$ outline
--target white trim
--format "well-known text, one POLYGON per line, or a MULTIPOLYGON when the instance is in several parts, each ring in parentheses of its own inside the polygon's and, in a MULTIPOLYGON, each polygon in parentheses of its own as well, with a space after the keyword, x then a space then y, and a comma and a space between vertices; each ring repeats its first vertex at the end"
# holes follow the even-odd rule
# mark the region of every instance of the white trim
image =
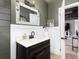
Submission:
POLYGON ((79 19, 79 3, 78 5, 78 21, 79 19))
MULTIPOLYGON (((60 7, 58 11, 59 13, 58 12, 59 16, 59 21, 60 33, 60 38, 63 37, 64 37, 65 31, 64 32, 65 20, 65 0, 62 0, 62 6, 60 7)), ((65 59, 65 42, 60 39, 60 44, 61 42, 60 46, 61 44, 61 52, 60 50, 61 54, 61 59, 65 59)))
MULTIPOLYGON (((63 9, 65 9, 64 6, 60 8, 59 9, 59 21, 60 33, 60 38, 63 37, 64 37, 65 32, 64 31, 65 21, 64 17, 65 19, 64 14, 65 13, 63 9), (63 18, 62 19, 62 17, 63 17, 63 18)), ((60 50, 61 54, 61 58, 64 59, 65 59, 65 55, 66 57, 65 52, 65 44, 64 40, 60 39, 60 41, 61 45, 60 43, 61 48, 61 52, 60 50)))
MULTIPOLYGON (((79 4, 78 4, 78 20, 79 20, 79 4)), ((79 49, 78 49, 78 59, 79 59, 79 49)), ((78 27, 79 27, 79 26, 78 27)), ((79 29, 79 28, 78 28, 79 29)), ((78 44, 79 45, 79 44, 78 44)))
POLYGON ((20 24, 24 24, 33 25, 29 22, 26 22, 18 21, 15 23, 20 24))
POLYGON ((51 49, 53 50, 50 50, 51 55, 52 54, 61 55, 60 50, 55 48, 51 49))
POLYGON ((36 9, 24 4, 24 3, 19 2, 20 6, 21 6, 30 10, 34 12, 38 13, 38 9, 37 11, 36 9))
POLYGON ((71 8, 79 5, 79 2, 75 3, 68 5, 65 6, 65 9, 71 8))

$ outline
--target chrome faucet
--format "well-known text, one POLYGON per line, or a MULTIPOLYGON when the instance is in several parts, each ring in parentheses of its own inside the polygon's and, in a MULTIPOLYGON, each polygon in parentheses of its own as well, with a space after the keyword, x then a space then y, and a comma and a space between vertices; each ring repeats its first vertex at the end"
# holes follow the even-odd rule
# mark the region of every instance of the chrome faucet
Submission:
POLYGON ((34 30, 33 32, 32 30, 31 35, 29 35, 29 39, 30 39, 34 38, 35 34, 34 30))

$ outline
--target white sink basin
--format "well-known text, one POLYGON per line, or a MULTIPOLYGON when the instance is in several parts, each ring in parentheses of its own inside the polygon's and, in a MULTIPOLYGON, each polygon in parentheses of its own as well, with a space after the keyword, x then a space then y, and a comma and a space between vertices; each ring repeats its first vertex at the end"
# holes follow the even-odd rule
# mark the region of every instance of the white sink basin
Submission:
POLYGON ((36 44, 40 43, 44 41, 49 40, 49 38, 35 38, 33 39, 23 39, 25 40, 21 39, 17 40, 17 43, 21 44, 22 46, 26 47, 26 48, 36 44))

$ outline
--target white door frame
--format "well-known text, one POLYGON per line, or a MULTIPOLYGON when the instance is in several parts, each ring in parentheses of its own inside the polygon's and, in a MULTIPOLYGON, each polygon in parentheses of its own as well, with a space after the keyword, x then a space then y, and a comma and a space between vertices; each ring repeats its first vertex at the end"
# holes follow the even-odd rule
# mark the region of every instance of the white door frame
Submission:
POLYGON ((61 59, 65 59, 65 40, 61 40, 61 37, 65 37, 65 29, 64 31, 65 27, 64 29, 65 25, 65 7, 64 9, 65 4, 65 0, 62 0, 62 4, 58 11, 58 16, 59 22, 60 34, 60 42, 61 50, 60 51, 61 59))
POLYGON ((64 7, 60 7, 62 8, 59 8, 59 14, 58 12, 59 16, 59 21, 60 33, 60 44, 61 48, 60 46, 61 50, 60 52, 61 58, 61 59, 65 59, 65 40, 62 40, 61 37, 65 37, 65 30, 64 29, 65 25, 65 21, 64 17, 65 19, 64 14, 65 16, 64 12, 64 10, 65 12, 64 7))
MULTIPOLYGON (((71 8, 77 6, 78 6, 78 11, 79 9, 79 2, 78 2, 68 5, 65 6, 65 5, 60 8, 59 9, 59 20, 60 32, 60 37, 65 37, 65 29, 64 31, 65 23, 65 9, 71 8), (63 17, 64 17, 64 18, 63 19, 63 17)), ((63 40, 61 40, 61 58, 64 59, 65 59, 65 41, 63 40)), ((79 18, 79 11, 78 13, 78 20, 79 18)), ((79 56, 79 51, 78 54, 79 56)), ((79 59, 79 57, 77 58, 79 59)))
POLYGON ((74 7, 79 6, 79 2, 75 2, 77 3, 70 4, 65 6, 65 10, 66 9, 74 7))

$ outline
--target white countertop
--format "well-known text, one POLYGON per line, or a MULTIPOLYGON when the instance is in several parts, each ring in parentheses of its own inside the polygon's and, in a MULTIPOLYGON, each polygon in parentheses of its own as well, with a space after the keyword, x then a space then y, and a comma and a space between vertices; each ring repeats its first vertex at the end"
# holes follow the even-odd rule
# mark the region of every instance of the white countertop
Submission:
POLYGON ((16 42, 27 48, 36 44, 40 43, 44 41, 49 40, 48 38, 36 38, 32 39, 23 39, 25 40, 21 39, 17 40, 16 42))

